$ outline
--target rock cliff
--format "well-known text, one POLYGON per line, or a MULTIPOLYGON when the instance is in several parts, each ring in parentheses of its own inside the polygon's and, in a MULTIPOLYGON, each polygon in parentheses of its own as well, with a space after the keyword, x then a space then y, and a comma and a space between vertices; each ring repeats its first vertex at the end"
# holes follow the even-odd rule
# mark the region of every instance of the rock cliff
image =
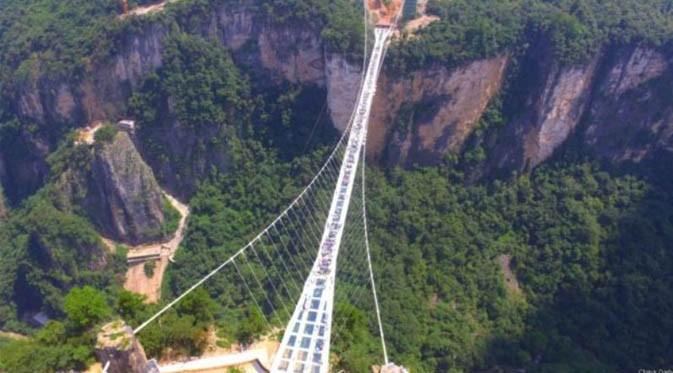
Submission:
POLYGON ((166 235, 162 230, 165 221, 164 212, 165 205, 162 193, 151 169, 145 163, 126 133, 119 132, 112 143, 106 145, 97 151, 91 172, 91 190, 86 202, 90 207, 86 211, 92 211, 91 216, 92 220, 114 237, 126 242, 137 244, 162 238, 166 235))
POLYGON ((498 143, 491 152, 495 156, 490 166, 499 170, 530 170, 548 159, 568 138, 579 124, 590 97, 593 82, 599 57, 581 66, 559 66, 553 59, 550 51, 546 50, 543 46, 539 46, 523 60, 520 72, 513 83, 517 88, 507 100, 514 114, 504 130, 499 135, 498 143))
POLYGON ((673 102, 670 89, 673 83, 673 71, 670 64, 670 58, 650 49, 639 46, 633 46, 612 51, 604 68, 604 75, 597 80, 593 99, 587 110, 586 128, 581 134, 581 142, 590 154, 616 162, 639 162, 660 152, 673 153, 673 102))
POLYGON ((653 157, 659 151, 670 152, 673 148, 673 103, 670 99, 671 71, 670 63, 667 57, 651 48, 635 45, 609 48, 599 53, 591 60, 578 66, 560 67, 550 57, 532 53, 523 65, 522 71, 515 83, 520 88, 514 93, 521 96, 510 99, 510 105, 519 113, 498 136, 497 144, 491 150, 492 158, 489 165, 492 171, 530 170, 550 158, 555 152, 566 151, 564 145, 573 142, 573 152, 580 152, 613 162, 637 162, 653 157), (518 99, 520 104, 511 104, 518 99))
MULTIPOLYGON (((487 156, 479 175, 529 170, 548 160, 572 138, 577 138, 583 152, 616 162, 639 161, 659 151, 670 151, 673 146, 671 123, 671 102, 667 90, 671 77, 670 58, 646 46, 607 46, 584 64, 565 66, 558 64, 544 40, 540 39, 520 55, 505 54, 489 59, 469 62, 454 68, 436 66, 399 75, 384 69, 373 108, 368 151, 371 157, 383 164, 404 166, 437 164, 449 153, 458 154, 462 152, 490 102, 497 94, 507 108, 506 123, 483 146, 487 156)), ((42 184, 48 171, 45 158, 54 148, 60 137, 48 135, 53 126, 68 128, 103 119, 116 119, 127 114, 127 98, 146 76, 163 65, 162 56, 171 25, 149 19, 136 24, 117 39, 118 46, 111 55, 92 61, 89 72, 79 80, 54 80, 39 76, 29 79, 19 87, 14 105, 23 120, 36 123, 38 131, 22 131, 15 145, 20 151, 0 149, 0 179, 12 200, 22 197, 16 190, 33 191, 42 184)), ((210 10, 184 20, 175 20, 177 26, 206 37, 231 50, 237 65, 256 79, 279 83, 287 81, 324 87, 332 122, 341 130, 347 125, 360 81, 361 66, 326 50, 319 31, 307 25, 280 24, 268 19, 250 0, 233 3, 221 4, 210 10)), ((195 133, 174 122, 162 145, 187 160, 200 142, 196 137, 211 136, 210 132, 195 133)), ((180 189, 184 181, 177 180, 171 165, 151 163, 161 182, 173 189, 180 189)), ((217 153, 216 162, 223 171, 230 160, 225 153, 217 153)), ((211 166, 213 162, 199 162, 194 162, 195 175, 211 166)))
POLYGON ((112 373, 159 373, 159 370, 154 361, 148 361, 143 348, 133 333, 132 329, 122 321, 118 320, 107 324, 102 327, 97 337, 95 355, 102 364, 109 364, 107 372, 112 373))
POLYGON ((62 176, 57 184, 62 193, 69 201, 82 209, 89 218, 105 236, 116 240, 135 245, 165 238, 170 232, 164 232, 168 205, 150 167, 144 162, 127 133, 119 131, 109 143, 96 143, 92 148, 88 165, 83 169, 70 169, 62 176))
POLYGON ((375 99, 371 120, 368 144, 368 150, 375 159, 380 159, 388 165, 437 164, 447 152, 459 152, 491 99, 500 89, 508 59, 507 55, 491 59, 472 62, 462 67, 452 70, 440 67, 414 72, 406 76, 399 77, 389 73, 383 75, 379 83, 379 93, 375 99))
POLYGON ((640 162, 662 152, 673 153, 673 104, 669 93, 673 78, 669 57, 651 48, 637 45, 607 47, 585 63, 571 66, 560 65, 543 41, 532 46, 516 63, 516 69, 508 70, 508 56, 472 62, 451 70, 439 67, 414 72, 401 77, 382 76, 372 114, 368 148, 373 157, 388 165, 431 165, 440 162, 447 153, 460 154, 491 99, 498 93, 503 101, 506 122, 481 144, 487 154, 486 161, 471 171, 477 177, 531 170, 565 149, 571 141, 574 150, 613 162, 640 162), (504 79, 507 87, 502 89, 504 79))
MULTIPOLYGON (((71 128, 102 120, 116 120, 126 115, 128 98, 147 75, 163 65, 162 57, 167 36, 171 27, 166 22, 135 20, 133 27, 124 28, 114 37, 115 47, 110 55, 92 60, 88 70, 82 78, 54 79, 39 75, 31 77, 19 85, 14 105, 22 121, 37 124, 37 130, 21 134, 23 146, 20 152, 6 152, 0 148, 0 159, 6 158, 5 176, 0 169, 0 180, 12 193, 20 186, 30 193, 42 185, 49 170, 44 160, 55 148, 62 135, 55 135, 54 127, 71 128)), ((320 30, 308 25, 296 24, 290 26, 271 22, 253 1, 243 1, 233 5, 229 3, 213 5, 214 9, 190 20, 187 24, 181 24, 184 20, 175 20, 178 26, 217 42, 232 51, 238 64, 257 79, 273 82, 288 81, 333 88, 327 99, 339 127, 345 127, 352 106, 359 82, 360 66, 351 66, 342 57, 328 52, 320 36, 320 30)), ((173 138, 177 144, 194 143, 187 138, 173 138)), ((15 200, 25 196, 11 193, 15 200)), ((191 136, 187 131, 173 133, 191 136)))

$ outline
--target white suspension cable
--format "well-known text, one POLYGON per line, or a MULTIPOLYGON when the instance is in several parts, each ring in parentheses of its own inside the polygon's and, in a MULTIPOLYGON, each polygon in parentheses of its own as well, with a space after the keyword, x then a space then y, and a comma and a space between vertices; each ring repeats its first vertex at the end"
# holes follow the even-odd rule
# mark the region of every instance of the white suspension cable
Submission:
POLYGON ((363 220, 365 235, 365 244, 371 284, 374 300, 382 347, 383 349, 384 361, 387 366, 389 363, 381 317, 380 309, 373 272, 368 235, 367 222, 366 197, 366 179, 365 175, 366 167, 366 140, 367 136, 365 136, 363 141, 362 164, 362 208, 363 220))
MULTIPOLYGON (((303 273, 307 272, 309 267, 305 261, 304 261, 302 256, 295 245, 295 255, 293 256, 288 247, 288 251, 290 260, 294 263, 295 267, 303 273), (298 257, 299 261, 301 261, 300 266, 295 262, 293 258, 294 256, 298 257)), ((287 233, 290 238, 292 238, 292 234, 285 223, 284 223, 282 219, 279 222, 282 227, 287 233)), ((291 216, 289 214, 285 216, 288 218, 290 224, 294 226, 291 216)), ((303 243, 301 243, 301 247, 305 250, 303 243)), ((274 229, 278 232, 278 230, 274 225, 274 229)), ((302 277, 304 275, 299 275, 302 277)))
MULTIPOLYGON (((302 191, 288 206, 282 213, 254 238, 240 249, 234 254, 202 278, 155 314, 132 331, 136 334, 143 330, 147 326, 171 308, 189 294, 233 261, 238 256, 246 250, 252 243, 256 241, 281 219, 285 215, 290 211, 315 183, 318 178, 322 176, 327 166, 345 141, 348 131, 344 131, 336 145, 323 165, 308 184, 302 191)), ((347 128, 348 129, 352 124, 352 117, 347 128)))
POLYGON ((250 261, 247 257, 245 252, 241 255, 246 259, 246 263, 255 281, 262 292, 263 293, 268 305, 270 306, 271 310, 271 315, 273 315, 277 313, 276 308, 272 302, 270 300, 267 293, 258 278, 255 272, 250 263, 250 261))
POLYGON ((242 280, 245 286, 252 298, 260 313, 269 327, 271 327, 271 325, 266 317, 263 310, 260 306, 248 284, 237 265, 235 261, 232 262, 232 263, 235 269, 239 276, 242 280))
MULTIPOLYGON (((279 291, 277 289, 274 283, 275 282, 267 270, 267 266, 263 264, 263 263, 258 254, 253 244, 250 248, 259 262, 265 274, 269 284, 270 284, 283 309, 284 309, 289 318, 290 314, 282 298, 283 298, 279 291)), ((263 289, 264 292, 264 288, 263 289)))
MULTIPOLYGON (((275 243, 268 231, 267 233, 267 237, 272 246, 278 255, 278 259, 279 259, 285 271, 289 277, 295 290, 299 290, 298 284, 295 280, 293 273, 289 268, 283 257, 283 253, 281 251, 275 243)), ((271 262, 273 262, 273 256, 269 255, 271 262)), ((295 297, 289 294, 288 293, 291 298, 295 297)), ((290 290, 286 286, 286 290, 290 290)))

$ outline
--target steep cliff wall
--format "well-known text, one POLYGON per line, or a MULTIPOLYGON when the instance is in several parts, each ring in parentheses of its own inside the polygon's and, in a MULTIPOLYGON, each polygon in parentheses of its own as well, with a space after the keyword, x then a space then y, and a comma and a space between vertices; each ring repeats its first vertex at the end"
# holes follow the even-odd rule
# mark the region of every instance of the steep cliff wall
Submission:
POLYGON ((637 162, 655 155, 658 151, 673 152, 673 97, 670 90, 673 85, 673 71, 670 64, 670 59, 656 51, 638 46, 617 49, 611 53, 604 68, 605 73, 596 83, 595 95, 588 111, 585 130, 581 135, 583 144, 588 152, 596 156, 618 162, 626 161, 637 162))
POLYGON ((585 109, 591 97, 592 84, 600 57, 598 56, 585 64, 578 66, 559 66, 553 59, 551 52, 541 45, 532 50, 523 60, 520 71, 513 84, 516 88, 506 100, 513 114, 511 120, 499 135, 497 144, 490 152, 494 156, 490 168, 506 171, 532 169, 551 157, 555 150, 565 142, 579 124, 585 109))
MULTIPOLYGON (((136 21, 133 27, 128 27, 129 32, 120 34, 110 55, 93 59, 83 78, 53 79, 38 75, 31 77, 18 86, 14 106, 22 121, 37 124, 36 130, 21 134, 23 146, 20 152, 6 152, 0 148, 0 159, 7 158, 5 176, 0 173, 0 180, 13 192, 20 186, 30 194, 44 183, 48 168, 44 160, 49 153, 54 150, 66 129, 101 120, 116 120, 126 115, 129 95, 148 75, 163 65, 162 57, 168 33, 172 27, 170 23, 153 20, 136 21)), ((211 39, 232 50, 237 63, 255 78, 272 83, 286 81, 316 85, 333 90, 328 96, 328 104, 339 127, 345 127, 359 82, 360 66, 351 66, 340 56, 327 53, 319 30, 308 25, 297 24, 287 25, 270 21, 253 1, 244 1, 236 4, 226 3, 186 22, 182 19, 174 20, 178 26, 211 39)), ((178 143, 192 143, 189 131, 177 131, 173 136, 186 135, 186 138, 172 138, 178 143)), ((24 196, 12 194, 18 200, 24 196)), ((171 174, 169 170, 160 174, 171 174)))
POLYGON ((17 112, 21 119, 45 126, 57 123, 79 126, 98 120, 117 117, 124 112, 127 99, 131 92, 146 75, 161 65, 162 42, 167 34, 166 27, 159 24, 147 24, 134 33, 124 35, 118 43, 118 48, 112 55, 93 61, 83 78, 66 78, 53 80, 45 76, 33 76, 21 84, 17 96, 17 112))
POLYGON ((341 56, 329 53, 326 57, 325 69, 327 93, 327 103, 333 124, 338 130, 343 131, 347 126, 351 117, 359 91, 362 75, 362 66, 350 63, 341 56))
POLYGON ((375 159, 379 159, 388 164, 437 164, 447 152, 459 152, 463 144, 472 131, 492 97, 500 89, 508 59, 507 55, 488 60, 476 61, 459 68, 451 70, 441 67, 415 72, 406 76, 395 76, 390 72, 382 76, 379 85, 379 93, 375 99, 371 120, 368 144, 368 150, 375 159))
MULTIPOLYGON (((167 204, 152 171, 141 157, 127 133, 119 132, 107 143, 98 142, 89 149, 83 151, 88 159, 84 167, 74 165, 62 175, 56 183, 57 188, 70 204, 78 206, 104 235, 116 240, 134 245, 159 240, 173 232, 165 232, 164 227, 166 220, 165 211, 167 204)), ((89 145, 78 145, 83 148, 89 145)))
POLYGON ((510 97, 510 108, 518 113, 498 136, 497 144, 491 148, 490 172, 519 170, 530 170, 550 158, 554 153, 563 149, 570 139, 577 138, 573 150, 614 162, 639 162, 661 151, 670 152, 673 148, 673 102, 669 93, 673 74, 667 57, 650 48, 635 45, 608 48, 586 63, 577 66, 561 67, 554 62, 549 54, 540 56, 536 51, 527 58, 515 84, 519 88, 509 94, 521 97, 510 97))
MULTIPOLYGON (((670 115, 671 105, 665 90, 671 74, 668 57, 643 46, 607 47, 588 62, 573 66, 560 66, 544 39, 540 37, 516 63, 517 71, 510 77, 508 67, 513 58, 506 54, 490 59, 470 62, 453 69, 437 66, 399 76, 386 71, 382 76, 373 109, 368 150, 372 158, 386 165, 430 165, 439 163, 447 153, 460 153, 492 98, 499 93, 509 114, 503 129, 484 146, 488 157, 483 169, 485 174, 532 169, 550 158, 573 136, 579 136, 586 152, 615 161, 639 160, 656 151, 671 149, 670 115), (505 93, 500 91, 506 79, 509 87, 505 93)), ((92 62, 89 74, 79 81, 53 81, 40 76, 24 83, 18 91, 15 105, 23 120, 36 123, 41 130, 22 133, 17 142, 21 152, 0 150, 0 178, 13 199, 18 186, 30 191, 42 184, 48 169, 44 160, 59 139, 43 134, 54 126, 82 125, 94 120, 118 118, 126 114, 128 97, 146 76, 163 65, 162 57, 169 28, 164 22, 139 22, 135 30, 123 36, 116 51, 108 57, 92 62)), ((219 43, 232 51, 237 64, 255 79, 278 83, 287 81, 324 87, 327 92, 327 105, 334 125, 341 130, 347 125, 360 81, 361 66, 326 50, 319 31, 305 25, 284 25, 268 20, 250 1, 220 6, 189 21, 184 27, 219 43)), ((189 156, 200 142, 194 136, 212 136, 210 132, 195 133, 173 121, 170 136, 156 138, 171 151, 189 156)), ((181 185, 170 165, 151 163, 161 181, 178 189, 181 185)), ((216 154, 217 164, 224 170, 229 161, 226 154, 216 154)), ((207 169, 212 163, 194 162, 195 171, 207 169)))
POLYGON ((126 133, 120 132, 116 136, 113 142, 104 146, 97 151, 90 175, 90 183, 91 189, 86 201, 90 218, 114 237, 126 242, 137 244, 163 238, 162 228, 165 220, 164 213, 164 199, 158 184, 155 179, 152 171, 144 162, 126 133))
MULTIPOLYGON (((138 86, 142 79, 162 65, 162 52, 169 27, 159 22, 147 22, 133 31, 120 37, 117 49, 109 56, 95 61, 82 80, 59 80, 53 81, 41 76, 36 76, 22 84, 16 99, 17 112, 22 119, 44 125, 51 123, 67 123, 82 125, 97 120, 116 118, 125 113, 127 100, 132 90, 138 86)), ((295 82, 326 85, 325 60, 340 57, 326 55, 320 31, 307 25, 282 25, 271 22, 249 0, 234 5, 228 4, 217 7, 212 13, 198 20, 199 24, 188 26, 208 38, 219 41, 223 47, 232 49, 239 58, 240 63, 251 68, 252 73, 265 74, 265 79, 283 79, 295 82)), ((341 64, 346 70, 352 67, 341 64)))

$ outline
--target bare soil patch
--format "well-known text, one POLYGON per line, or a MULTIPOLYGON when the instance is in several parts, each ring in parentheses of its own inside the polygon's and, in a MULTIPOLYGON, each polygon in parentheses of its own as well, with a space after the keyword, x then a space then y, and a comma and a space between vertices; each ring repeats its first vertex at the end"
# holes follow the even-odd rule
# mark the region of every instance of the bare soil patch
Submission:
POLYGON ((131 258, 140 256, 151 255, 158 255, 160 259, 148 259, 155 261, 155 266, 152 277, 148 277, 144 270, 145 261, 141 261, 130 266, 127 271, 124 289, 147 296, 147 302, 154 303, 160 300, 161 294, 161 287, 165 271, 183 239, 185 231, 187 218, 189 215, 189 208, 173 197, 164 192, 174 208, 178 210, 181 216, 178 228, 173 237, 168 241, 138 246, 129 248, 127 257, 131 258))
POLYGON ((511 268, 511 255, 503 254, 497 258, 498 263, 500 266, 503 273, 503 276, 507 289, 514 292, 519 293, 521 290, 517 279, 511 268))

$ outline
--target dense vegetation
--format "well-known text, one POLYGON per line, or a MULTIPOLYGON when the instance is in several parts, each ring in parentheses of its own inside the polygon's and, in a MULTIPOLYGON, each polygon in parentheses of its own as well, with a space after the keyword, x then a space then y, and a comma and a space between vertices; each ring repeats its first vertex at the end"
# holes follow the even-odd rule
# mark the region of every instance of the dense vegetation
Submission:
POLYGON ((321 31, 321 36, 331 51, 341 53, 352 59, 357 60, 362 58, 364 26, 362 12, 362 2, 357 1, 358 7, 354 7, 352 1, 346 0, 272 0, 264 3, 263 7, 268 18, 275 22, 295 26, 301 24, 308 24, 321 31))
MULTIPOLYGON (((372 247, 391 357, 416 371, 466 371, 499 367, 525 368, 531 371, 612 371, 673 364, 673 325, 669 317, 673 312, 673 197, 670 181, 606 171, 598 165, 575 160, 545 166, 528 175, 467 185, 462 172, 484 160, 483 150, 478 147, 461 156, 460 168, 450 158, 442 167, 414 170, 371 170, 368 189, 372 247), (505 281, 502 273, 511 270, 520 284, 505 281), (510 257, 511 268, 501 265, 510 257)), ((174 6, 161 21, 171 25, 162 68, 147 77, 128 103, 130 114, 136 118, 142 150, 162 181, 191 180, 184 190, 192 212, 186 236, 164 281, 165 303, 227 257, 278 212, 307 183, 337 136, 324 112, 325 89, 314 86, 271 82, 235 62, 229 52, 202 37, 196 19, 208 13, 213 2, 202 0, 174 6), (178 144, 185 154, 175 152, 176 130, 191 133, 193 142, 178 144)), ((91 361, 96 326, 117 315, 135 327, 163 305, 144 305, 144 298, 119 289, 125 267, 125 248, 109 255, 85 213, 62 206, 51 183, 16 207, 0 225, 0 327, 32 334, 30 340, 10 342, 0 338, 0 370, 29 373, 82 368, 91 361), (55 320, 37 332, 24 319, 41 309, 55 320)), ((429 11, 443 18, 390 50, 391 66, 404 70, 440 63, 448 66, 522 47, 538 38, 546 39, 561 63, 579 62, 605 43, 645 42, 657 46, 667 43, 672 29, 669 1, 529 0, 430 0, 429 11)), ((78 76, 97 49, 94 42, 118 10, 114 1, 0 1, 0 76, 3 92, 15 79, 34 72, 78 76)), ((204 350, 214 325, 223 347, 237 341, 246 344, 270 330, 235 275, 222 275, 188 297, 139 335, 148 355, 189 356, 204 350)), ((357 9, 345 0, 266 0, 260 10, 279 25, 309 24, 320 29, 329 49, 358 57, 363 29, 357 9)), ((346 331, 335 340, 341 368, 362 372, 379 359, 376 336, 371 332, 370 311, 340 302, 335 311, 346 320, 346 331)), ((16 120, 9 107, 0 107, 0 146, 13 152, 36 127, 16 120)), ((84 166, 81 148, 64 146, 50 158, 51 182, 71 167, 84 166)), ((486 114, 482 125, 505 125, 498 106, 486 114)), ((97 143, 111 140, 116 130, 110 126, 96 134, 97 143)), ((167 231, 173 231, 179 217, 171 212, 167 231)))
POLYGON ((82 73, 85 66, 86 58, 93 53, 100 38, 104 34, 106 25, 119 10, 119 0, 70 0, 62 1, 40 0, 5 0, 0 5, 0 46, 0 80, 7 82, 11 77, 10 73, 17 69, 21 78, 27 78, 40 71, 51 77, 57 77, 65 74, 82 73))
POLYGON ((581 62, 591 56, 604 44, 623 44, 640 42, 657 47, 663 46, 673 37, 673 5, 667 0, 658 0, 645 2, 637 0, 619 1, 581 0, 475 0, 469 1, 457 0, 429 0, 427 13, 439 16, 440 20, 417 32, 415 36, 403 39, 390 53, 391 57, 390 66, 400 70, 417 69, 436 63, 451 66, 470 60, 489 57, 506 50, 511 51, 523 48, 528 43, 533 44, 540 37, 552 50, 557 61, 566 64, 581 62))
POLYGON ((110 315, 110 308, 107 300, 103 293, 89 286, 85 286, 81 288, 73 288, 64 299, 64 305, 66 317, 61 321, 50 321, 29 339, 7 340, 5 344, 0 343, 0 370, 7 372, 26 373, 61 371, 75 369, 84 370, 94 361, 92 355, 96 337, 96 326, 110 315))
POLYGON ((101 289, 115 287, 118 280, 114 276, 125 269, 125 257, 110 256, 104 247, 99 235, 88 221, 81 217, 58 209, 45 190, 27 201, 22 209, 14 212, 6 222, 0 225, 0 271, 2 278, 0 285, 0 296, 3 300, 0 310, 0 325, 11 330, 27 331, 27 326, 18 317, 30 317, 35 312, 44 311, 51 317, 60 317, 64 315, 63 300, 64 291, 74 286, 91 285, 101 289))
MULTIPOLYGON (((380 287, 386 332, 394 359, 420 371, 441 371, 482 369, 498 365, 546 371, 611 371, 636 367, 652 362, 664 366, 670 362, 672 327, 666 318, 673 306, 670 295, 672 255, 669 242, 673 237, 673 201, 669 191, 657 183, 638 178, 611 174, 590 163, 549 166, 511 181, 465 187, 454 170, 433 168, 409 172, 373 173, 370 180, 370 207, 374 256, 380 287), (521 285, 506 284, 498 259, 505 255, 512 258, 512 269, 521 285), (658 341, 654 347, 647 341, 658 341)), ((183 290, 200 273, 195 264, 211 267, 242 243, 253 225, 272 214, 267 201, 281 201, 272 185, 292 185, 269 174, 255 175, 243 171, 206 184, 193 200, 193 222, 169 285, 183 290)), ((370 332, 366 312, 343 303, 336 312, 350 314, 350 336, 338 336, 349 341, 339 364, 357 370, 376 360, 376 339, 370 332)), ((244 289, 231 288, 225 275, 206 285, 221 310, 214 312, 229 337, 243 338, 232 326, 230 307, 245 299, 244 289)), ((247 172, 270 170, 259 161, 247 172)), ((236 325, 247 325, 241 313, 236 325)))
POLYGON ((546 371, 608 371, 636 369, 644 364, 670 365, 673 343, 668 315, 673 307, 670 291, 673 255, 670 242, 673 231, 673 201, 667 187, 628 176, 614 176, 590 164, 545 166, 530 176, 522 176, 511 182, 468 187, 450 181, 455 175, 434 169, 406 173, 397 171, 386 177, 379 175, 370 183, 370 209, 382 299, 388 336, 396 359, 425 371, 486 368, 497 364, 546 371), (521 282, 521 291, 505 287, 496 257, 507 254, 512 256, 514 273, 521 282))

